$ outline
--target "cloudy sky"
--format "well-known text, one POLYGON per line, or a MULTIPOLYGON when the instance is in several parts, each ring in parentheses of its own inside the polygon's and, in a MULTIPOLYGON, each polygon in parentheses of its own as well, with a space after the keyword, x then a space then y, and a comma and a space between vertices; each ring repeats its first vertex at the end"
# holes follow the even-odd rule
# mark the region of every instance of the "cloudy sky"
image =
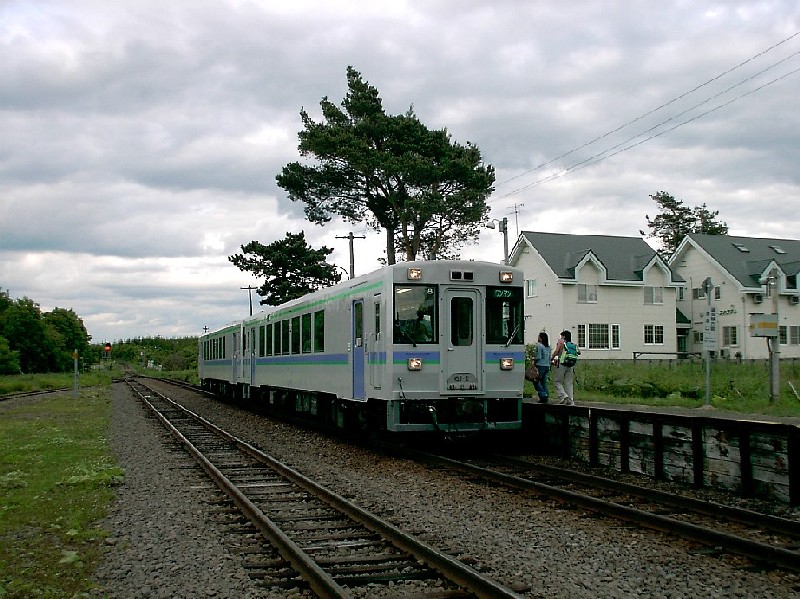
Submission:
MULTIPOLYGON (((311 246, 336 248, 330 261, 349 267, 348 232, 367 237, 354 243, 357 275, 378 268, 384 234, 335 222, 322 227, 304 222, 302 205, 291 202, 274 181, 283 166, 296 160, 301 107, 317 118, 323 96, 339 103, 346 93, 345 69, 351 65, 379 90, 387 113, 399 114, 411 107, 429 128, 447 128, 456 142, 473 142, 497 171, 496 190, 489 200, 492 218, 508 218, 511 245, 520 230, 637 236, 657 210, 649 196, 663 189, 690 206, 709 205, 736 235, 798 239, 800 229, 800 5, 794 0, 638 0, 444 0, 386 1, 292 0, 128 0, 0 0, 0 289, 38 301, 43 310, 71 307, 83 320, 95 343, 144 335, 191 336, 248 314, 248 286, 259 283, 226 260, 252 239, 267 244, 303 229, 311 246)), ((502 235, 486 228, 478 245, 465 249, 462 257, 503 260, 502 235)))

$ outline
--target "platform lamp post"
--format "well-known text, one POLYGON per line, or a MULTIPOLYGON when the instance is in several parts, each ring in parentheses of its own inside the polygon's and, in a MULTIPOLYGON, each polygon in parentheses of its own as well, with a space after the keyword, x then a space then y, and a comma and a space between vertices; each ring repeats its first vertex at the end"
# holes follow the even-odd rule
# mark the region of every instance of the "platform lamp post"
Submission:
POLYGON ((779 328, 778 305, 778 273, 777 269, 773 269, 768 276, 766 281, 768 297, 771 297, 773 303, 774 317, 777 335, 766 338, 769 350, 770 368, 770 403, 773 403, 779 399, 780 377, 780 343, 779 328))
POLYGON ((508 220, 506 216, 502 220, 498 219, 491 219, 485 223, 485 226, 490 229, 495 229, 495 222, 499 223, 498 224, 498 230, 503 234, 504 238, 504 264, 508 265, 509 258, 508 253, 508 220))

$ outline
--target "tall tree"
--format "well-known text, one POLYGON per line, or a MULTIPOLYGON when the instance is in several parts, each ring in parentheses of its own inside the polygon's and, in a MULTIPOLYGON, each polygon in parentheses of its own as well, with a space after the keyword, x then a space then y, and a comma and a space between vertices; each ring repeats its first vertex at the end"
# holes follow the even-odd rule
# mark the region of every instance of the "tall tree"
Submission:
POLYGON ((42 321, 47 336, 53 347, 53 353, 52 357, 54 361, 50 366, 51 370, 58 371, 66 371, 72 368, 73 363, 72 352, 77 349, 79 356, 85 356, 88 352, 90 336, 87 332, 83 322, 73 310, 55 307, 51 312, 42 314, 42 321))
POLYGON ((648 236, 644 231, 640 231, 641 235, 658 238, 661 243, 663 252, 668 255, 673 253, 686 235, 690 233, 701 233, 717 235, 724 235, 728 233, 727 223, 716 221, 719 211, 710 211, 705 203, 698 207, 691 208, 684 205, 683 201, 677 200, 671 195, 664 191, 649 196, 658 204, 660 212, 652 219, 646 214, 646 220, 651 231, 648 236))
POLYGON ((316 164, 289 163, 276 178, 278 184, 288 192, 291 200, 304 202, 306 216, 312 222, 323 224, 336 215, 353 224, 365 223, 376 230, 384 229, 386 236, 386 259, 389 264, 395 264, 397 246, 410 261, 420 252, 432 255, 445 253, 477 237, 477 226, 488 214, 486 199, 491 192, 494 181, 494 168, 482 165, 480 151, 471 144, 463 146, 452 142, 446 130, 431 131, 422 124, 410 108, 405 114, 392 116, 385 114, 377 89, 365 82, 355 69, 347 67, 348 93, 339 107, 324 97, 320 102, 323 120, 317 124, 304 109, 300 113, 304 129, 298 133, 300 156, 316 159, 316 164))
POLYGON ((318 249, 311 248, 307 243, 303 231, 298 234, 287 233, 285 238, 265 246, 256 240, 240 247, 243 253, 229 256, 229 260, 241 270, 266 280, 256 291, 263 299, 259 302, 263 305, 278 305, 339 281, 342 277, 337 271, 335 265, 327 263, 326 258, 333 252, 332 248, 322 247, 318 249))

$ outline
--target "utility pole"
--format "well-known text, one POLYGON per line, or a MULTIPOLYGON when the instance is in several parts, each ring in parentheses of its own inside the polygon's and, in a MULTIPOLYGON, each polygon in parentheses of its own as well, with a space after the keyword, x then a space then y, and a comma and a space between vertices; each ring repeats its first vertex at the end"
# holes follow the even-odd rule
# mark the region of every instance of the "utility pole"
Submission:
POLYGON ((254 315, 253 314, 252 292, 252 290, 254 290, 258 288, 252 286, 248 286, 246 287, 241 287, 240 289, 244 290, 248 290, 249 298, 249 308, 250 316, 254 315))
POLYGON ((351 232, 346 236, 336 236, 337 239, 348 239, 349 241, 350 267, 349 278, 353 279, 355 275, 354 262, 354 239, 365 239, 365 236, 356 236, 351 232))
POLYGON ((498 224, 498 229, 504 236, 504 265, 508 265, 508 218, 504 217, 502 220, 498 219, 492 219, 484 225, 488 228, 493 229, 495 228, 494 222, 496 221, 498 224))

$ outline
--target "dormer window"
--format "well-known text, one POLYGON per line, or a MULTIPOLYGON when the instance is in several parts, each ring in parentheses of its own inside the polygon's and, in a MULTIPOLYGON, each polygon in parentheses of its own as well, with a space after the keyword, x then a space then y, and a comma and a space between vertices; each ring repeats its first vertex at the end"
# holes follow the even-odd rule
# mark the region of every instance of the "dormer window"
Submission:
POLYGON ((770 245, 769 247, 777 254, 778 254, 782 255, 787 253, 786 252, 782 247, 775 245, 770 245))
POLYGON ((750 251, 747 247, 742 244, 738 243, 732 243, 733 246, 741 252, 745 253, 749 253, 750 251))
POLYGON ((578 303, 597 303, 597 285, 578 284, 578 303))

